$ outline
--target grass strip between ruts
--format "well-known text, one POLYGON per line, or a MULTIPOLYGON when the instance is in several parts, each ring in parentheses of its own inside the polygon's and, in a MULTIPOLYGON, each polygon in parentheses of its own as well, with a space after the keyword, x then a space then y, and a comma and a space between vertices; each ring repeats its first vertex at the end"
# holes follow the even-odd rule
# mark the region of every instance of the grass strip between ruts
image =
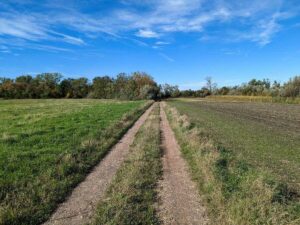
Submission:
POLYGON ((104 200, 100 202, 96 214, 93 224, 116 224, 120 225, 131 224, 159 224, 159 221, 156 215, 155 205, 157 196, 156 190, 157 182, 161 175, 162 167, 161 162, 160 139, 160 129, 159 125, 160 121, 159 114, 159 107, 157 104, 151 113, 145 123, 138 132, 130 149, 129 156, 122 165, 107 192, 104 200))

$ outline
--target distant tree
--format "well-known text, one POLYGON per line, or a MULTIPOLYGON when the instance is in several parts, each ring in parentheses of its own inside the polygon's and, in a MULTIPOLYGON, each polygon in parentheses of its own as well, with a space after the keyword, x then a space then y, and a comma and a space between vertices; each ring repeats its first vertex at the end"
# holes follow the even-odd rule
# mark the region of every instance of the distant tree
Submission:
POLYGON ((140 94, 139 98, 142 99, 157 99, 159 95, 159 92, 160 90, 158 86, 151 85, 153 86, 147 84, 147 85, 142 86, 141 91, 140 89, 140 94))
POLYGON ((92 88, 92 97, 97 98, 101 98, 106 99, 115 97, 114 96, 114 83, 113 79, 108 76, 104 76, 102 77, 96 77, 93 79, 92 88))
POLYGON ((133 99, 134 94, 132 90, 135 88, 134 82, 132 80, 130 76, 124 73, 119 73, 121 74, 118 74, 116 79, 114 88, 115 90, 115 97, 121 99, 133 99))
POLYGON ((181 92, 180 96, 183 97, 196 97, 196 91, 189 89, 187 90, 185 90, 181 91, 181 92))
POLYGON ((282 88, 280 82, 279 82, 275 80, 272 85, 270 89, 270 95, 273 97, 280 96, 280 93, 282 88))
POLYGON ((144 72, 135 72, 132 74, 132 78, 135 83, 136 88, 135 89, 135 97, 140 98, 141 98, 141 92, 144 86, 152 86, 152 87, 156 86, 156 84, 152 77, 146 73, 144 72))
POLYGON ((73 98, 73 92, 72 83, 72 79, 69 78, 67 79, 62 80, 60 84, 59 83, 59 88, 61 97, 68 98, 73 98))
POLYGON ((300 97, 300 76, 295 76, 295 77, 290 79, 287 83, 285 83, 283 87, 283 91, 282 96, 287 97, 300 97))
POLYGON ((178 97, 180 96, 180 92, 178 86, 174 85, 176 86, 173 86, 169 84, 165 84, 161 86, 162 92, 162 96, 165 98, 174 97, 178 97))
POLYGON ((37 90, 37 95, 42 98, 55 98, 60 97, 59 87, 59 83, 62 77, 62 75, 58 73, 41 73, 43 74, 38 74, 35 79, 35 80, 37 87, 36 92, 37 90))
POLYGON ((217 94, 220 95, 227 95, 229 93, 230 89, 229 87, 223 86, 223 87, 217 90, 217 94))
POLYGON ((211 95, 211 92, 208 88, 204 87, 198 92, 198 97, 205 97, 211 95))
POLYGON ((33 82, 33 77, 29 75, 24 75, 17 77, 15 80, 15 97, 18 98, 32 98, 35 96, 34 92, 34 88, 32 84, 33 82))
POLYGON ((12 79, 6 78, 1 78, 0 81, 1 84, 0 89, 0 96, 6 98, 12 98, 16 97, 13 95, 15 94, 14 92, 15 88, 14 85, 14 81, 12 79))
POLYGON ((216 88, 217 86, 217 84, 213 82, 212 77, 209 76, 205 78, 206 82, 206 86, 205 86, 209 91, 211 95, 216 88))
POLYGON ((83 77, 76 79, 72 79, 71 83, 72 85, 72 94, 73 98, 83 98, 87 97, 89 90, 88 79, 83 77))

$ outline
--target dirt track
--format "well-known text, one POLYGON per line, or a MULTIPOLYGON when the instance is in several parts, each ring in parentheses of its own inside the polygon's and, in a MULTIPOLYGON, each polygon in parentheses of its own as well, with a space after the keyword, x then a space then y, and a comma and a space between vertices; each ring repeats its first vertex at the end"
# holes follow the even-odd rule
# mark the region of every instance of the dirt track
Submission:
POLYGON ((164 225, 165 224, 169 224, 192 225, 207 224, 208 221, 205 209, 200 202, 196 186, 189 176, 186 164, 180 153, 180 149, 175 138, 173 131, 172 131, 163 108, 163 103, 161 103, 161 115, 162 147, 164 151, 163 162, 163 180, 160 181, 159 186, 159 197, 160 201, 159 208, 159 215, 164 225))
POLYGON ((81 225, 89 222, 95 210, 95 208, 100 199, 104 196, 105 192, 117 171, 121 164, 124 160, 134 139, 134 137, 147 118, 153 107, 153 104, 137 121, 134 125, 112 149, 108 154, 93 170, 86 178, 86 179, 75 188, 72 193, 66 201, 60 205, 56 211, 46 223, 43 224, 48 225, 53 224, 64 225, 81 225))
MULTIPOLYGON (((201 204, 196 186, 190 177, 184 160, 181 156, 180 150, 165 114, 161 103, 161 110, 160 115, 161 119, 162 147, 164 151, 163 159, 163 178, 159 183, 159 199, 158 214, 163 224, 178 224, 182 225, 186 224, 191 225, 207 224, 208 220, 205 209, 201 204)), ((112 149, 108 154, 94 169, 86 178, 83 182, 78 185, 66 201, 62 203, 48 221, 43 225, 80 225, 88 223, 92 218, 98 202, 103 198, 105 193, 118 169, 128 154, 130 145, 133 143, 134 137, 147 118, 153 107, 153 104, 138 120, 134 125, 112 149)))

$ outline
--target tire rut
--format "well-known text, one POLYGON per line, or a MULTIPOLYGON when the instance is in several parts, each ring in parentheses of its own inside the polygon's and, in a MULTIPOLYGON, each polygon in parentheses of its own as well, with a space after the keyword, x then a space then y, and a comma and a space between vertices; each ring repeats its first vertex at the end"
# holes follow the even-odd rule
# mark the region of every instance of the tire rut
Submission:
POLYGON ((161 121, 160 125, 162 134, 163 164, 163 178, 159 183, 158 193, 160 201, 158 207, 158 214, 163 224, 176 224, 185 225, 183 224, 193 225, 208 224, 208 219, 205 209, 201 203, 195 183, 191 179, 185 162, 181 155, 180 148, 176 140, 173 132, 170 126, 164 111, 163 103, 160 103, 161 109, 160 113, 161 121))

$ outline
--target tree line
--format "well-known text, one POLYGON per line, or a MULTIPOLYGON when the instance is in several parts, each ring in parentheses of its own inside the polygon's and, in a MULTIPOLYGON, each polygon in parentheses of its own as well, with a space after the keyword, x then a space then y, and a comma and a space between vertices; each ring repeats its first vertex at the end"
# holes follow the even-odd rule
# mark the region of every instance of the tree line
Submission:
POLYGON ((276 81, 272 82, 267 79, 260 80, 254 79, 240 85, 230 87, 226 86, 218 88, 216 83, 214 83, 211 77, 207 77, 205 86, 198 90, 179 90, 178 86, 168 85, 170 84, 158 85, 150 75, 144 72, 135 72, 130 74, 120 73, 116 77, 104 76, 97 76, 91 81, 84 77, 76 78, 64 78, 60 73, 43 73, 35 76, 27 75, 18 76, 14 79, 6 78, 0 78, 0 98, 90 98, 113 99, 135 100, 142 99, 156 99, 174 97, 205 97, 209 95, 235 95, 258 96, 287 97, 300 97, 300 76, 296 76, 292 78, 287 82, 282 84, 276 81))
POLYGON ((211 77, 206 77, 206 85, 202 89, 198 90, 185 90, 180 92, 180 97, 204 97, 210 95, 232 95, 255 96, 261 96, 284 97, 292 97, 290 98, 300 97, 300 76, 296 76, 291 78, 286 82, 282 84, 280 82, 276 81, 271 82, 269 79, 263 79, 261 80, 257 79, 253 79, 246 83, 240 85, 232 86, 225 86, 218 88, 216 83, 213 82, 211 77))
POLYGON ((29 98, 90 98, 113 99, 135 100, 140 99, 155 99, 167 97, 178 97, 180 92, 177 86, 172 86, 167 84, 163 85, 158 85, 150 75, 144 72, 135 72, 131 74, 121 73, 115 77, 105 76, 97 76, 90 82, 86 77, 74 78, 65 78, 64 80, 62 75, 58 73, 43 73, 35 76, 27 75, 23 75, 19 76, 14 79, 6 78, 0 78, 0 98, 16 98, 20 99, 29 98))

